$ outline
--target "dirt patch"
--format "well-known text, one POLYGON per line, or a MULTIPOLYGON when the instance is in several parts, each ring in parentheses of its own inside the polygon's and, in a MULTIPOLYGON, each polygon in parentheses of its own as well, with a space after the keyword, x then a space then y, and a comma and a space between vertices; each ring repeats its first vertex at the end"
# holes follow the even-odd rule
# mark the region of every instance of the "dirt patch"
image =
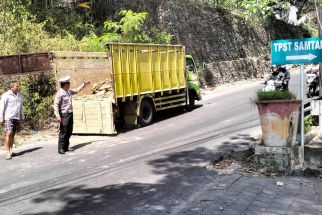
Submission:
POLYGON ((244 151, 232 152, 226 154, 222 156, 218 159, 213 162, 212 167, 217 171, 219 175, 226 175, 231 174, 237 171, 238 172, 244 174, 259 175, 261 174, 260 167, 254 159, 255 154, 253 148, 248 148, 250 149, 245 149, 244 151))

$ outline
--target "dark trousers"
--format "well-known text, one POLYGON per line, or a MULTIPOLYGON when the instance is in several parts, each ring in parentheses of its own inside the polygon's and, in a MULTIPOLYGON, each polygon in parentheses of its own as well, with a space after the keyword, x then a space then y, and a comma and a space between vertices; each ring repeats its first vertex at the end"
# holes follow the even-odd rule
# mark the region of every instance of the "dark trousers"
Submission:
POLYGON ((67 151, 69 146, 69 140, 72 134, 73 130, 73 115, 72 113, 69 113, 65 114, 61 114, 61 119, 59 136, 58 145, 58 150, 64 149, 62 150, 67 151))

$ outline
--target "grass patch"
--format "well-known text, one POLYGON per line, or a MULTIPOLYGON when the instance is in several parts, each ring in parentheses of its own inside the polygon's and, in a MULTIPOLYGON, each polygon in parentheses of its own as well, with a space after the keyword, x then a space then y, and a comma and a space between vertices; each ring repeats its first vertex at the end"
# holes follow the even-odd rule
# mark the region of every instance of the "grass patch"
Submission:
POLYGON ((255 102, 261 101, 276 100, 296 100, 297 98, 297 96, 293 93, 289 91, 285 90, 287 91, 276 90, 267 92, 261 91, 263 90, 258 90, 256 93, 256 97, 252 100, 255 102))

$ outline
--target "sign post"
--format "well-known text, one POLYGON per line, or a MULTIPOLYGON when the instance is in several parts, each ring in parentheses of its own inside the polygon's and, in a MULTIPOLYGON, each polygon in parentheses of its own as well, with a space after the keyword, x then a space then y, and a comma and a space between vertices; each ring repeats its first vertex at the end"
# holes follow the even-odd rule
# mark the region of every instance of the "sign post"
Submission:
POLYGON ((300 64, 300 85, 301 87, 300 92, 300 96, 302 101, 301 108, 301 133, 300 131, 301 139, 301 143, 302 159, 301 163, 303 164, 304 160, 304 103, 304 64, 309 64, 318 63, 322 62, 322 37, 318 38, 293 39, 285 40, 278 40, 272 41, 271 49, 272 63, 277 65, 292 64, 300 64))
POLYGON ((300 90, 301 108, 301 114, 300 118, 301 122, 301 129, 300 134, 301 140, 301 154, 302 152, 301 162, 302 166, 304 162, 304 66, 305 65, 301 64, 300 69, 300 83, 301 81, 300 88, 301 88, 300 90))
MULTIPOLYGON (((321 24, 322 18, 322 7, 320 6, 319 5, 318 12, 318 29, 319 35, 321 38, 322 34, 321 24)), ((322 65, 320 62, 319 67, 319 89, 322 89, 322 65)), ((320 104, 319 111, 320 109, 319 114, 319 126, 320 132, 322 129, 322 121, 321 100, 319 100, 319 106, 320 104)), ((322 90, 319 90, 319 96, 322 97, 322 90)))

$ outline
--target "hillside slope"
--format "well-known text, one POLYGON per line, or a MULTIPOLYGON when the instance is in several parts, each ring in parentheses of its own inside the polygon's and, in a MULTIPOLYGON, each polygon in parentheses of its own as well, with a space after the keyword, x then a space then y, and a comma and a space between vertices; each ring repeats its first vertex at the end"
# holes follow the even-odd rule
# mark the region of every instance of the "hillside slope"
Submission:
POLYGON ((123 9, 144 10, 149 12, 150 18, 148 25, 155 26, 168 32, 174 35, 173 43, 185 45, 187 53, 193 55, 199 62, 203 61, 207 63, 207 69, 203 74, 203 80, 204 84, 211 86, 234 81, 259 77, 268 72, 270 67, 270 40, 277 39, 297 37, 309 37, 310 33, 303 28, 272 20, 268 23, 262 24, 254 16, 254 20, 247 20, 228 11, 203 3, 198 3, 198 1, 174 0, 152 1, 154 0, 137 0, 130 3, 124 3, 117 5, 123 9))

